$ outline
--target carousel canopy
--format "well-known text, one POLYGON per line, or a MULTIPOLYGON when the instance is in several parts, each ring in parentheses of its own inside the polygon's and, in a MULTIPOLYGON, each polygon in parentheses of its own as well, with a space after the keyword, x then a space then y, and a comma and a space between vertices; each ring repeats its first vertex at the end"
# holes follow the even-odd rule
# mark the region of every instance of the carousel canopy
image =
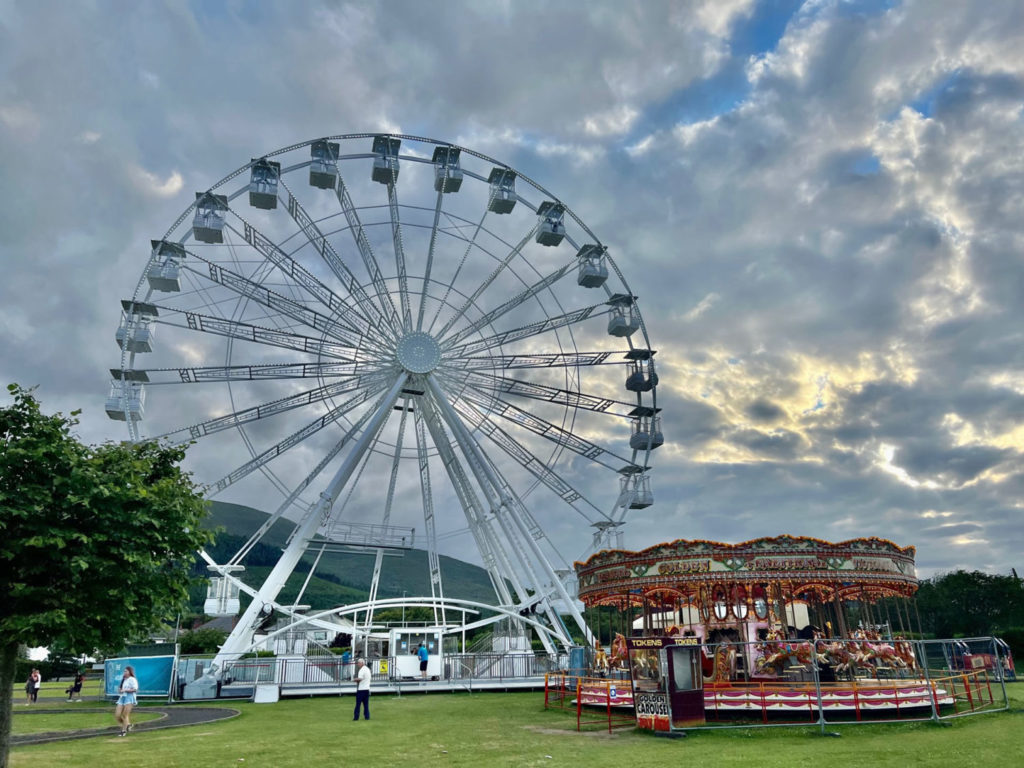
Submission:
POLYGON ((579 583, 579 598, 588 605, 656 599, 666 603, 680 600, 701 599, 702 592, 720 586, 745 587, 745 593, 760 585, 784 585, 786 595, 812 594, 819 599, 863 600, 870 601, 880 597, 913 594, 917 587, 914 546, 902 548, 887 540, 871 537, 833 543, 809 537, 778 536, 731 544, 701 540, 679 540, 654 546, 640 551, 606 550, 596 553, 586 561, 574 563, 579 583))

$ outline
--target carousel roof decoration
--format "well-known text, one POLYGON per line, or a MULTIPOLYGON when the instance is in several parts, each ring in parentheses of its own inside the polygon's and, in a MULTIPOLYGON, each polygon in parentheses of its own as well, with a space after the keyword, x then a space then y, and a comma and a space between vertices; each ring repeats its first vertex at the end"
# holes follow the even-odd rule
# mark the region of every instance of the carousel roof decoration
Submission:
POLYGON ((681 599, 705 602, 708 588, 775 584, 783 587, 786 594, 822 601, 830 599, 872 601, 881 597, 913 594, 918 588, 914 560, 916 550, 913 546, 901 547, 888 540, 875 537, 858 538, 835 543, 811 537, 783 535, 754 539, 736 544, 702 540, 681 539, 656 545, 640 551, 606 550, 597 553, 584 562, 574 563, 579 581, 579 597, 587 605, 639 601, 667 602, 681 599))

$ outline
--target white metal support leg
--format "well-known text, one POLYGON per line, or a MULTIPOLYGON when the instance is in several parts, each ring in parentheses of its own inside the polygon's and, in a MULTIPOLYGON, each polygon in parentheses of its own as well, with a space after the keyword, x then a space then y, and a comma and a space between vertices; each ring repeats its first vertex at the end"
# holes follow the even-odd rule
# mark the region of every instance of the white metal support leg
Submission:
POLYGON ((252 633, 262 607, 273 602, 293 571, 335 500, 391 411, 408 377, 403 374, 380 400, 375 412, 367 423, 363 432, 321 496, 292 538, 277 563, 227 639, 213 661, 214 669, 221 669, 225 660, 230 659, 247 650, 251 642, 252 633))
MULTIPOLYGON (((568 593, 544 554, 540 549, 525 523, 517 513, 516 506, 517 500, 512 498, 507 489, 507 484, 500 480, 460 420, 435 381, 429 378, 428 384, 434 397, 453 432, 461 433, 466 444, 460 441, 464 451, 471 453, 476 460, 473 464, 478 464, 496 491, 503 496, 503 505, 522 534, 555 590, 582 631, 588 643, 593 643, 593 636, 568 593)), ((572 643, 569 638, 565 638, 567 645, 572 643)), ((561 623, 556 619, 555 623, 558 627, 561 623)))

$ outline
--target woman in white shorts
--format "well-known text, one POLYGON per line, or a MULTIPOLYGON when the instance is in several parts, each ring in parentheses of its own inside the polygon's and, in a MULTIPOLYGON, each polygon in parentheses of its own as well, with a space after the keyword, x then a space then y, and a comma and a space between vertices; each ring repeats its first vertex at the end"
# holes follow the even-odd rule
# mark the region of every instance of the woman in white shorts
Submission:
POLYGON ((124 736, 133 728, 130 719, 130 714, 137 701, 138 682, 132 666, 126 666, 118 689, 119 695, 115 711, 115 718, 121 726, 120 736, 124 736))

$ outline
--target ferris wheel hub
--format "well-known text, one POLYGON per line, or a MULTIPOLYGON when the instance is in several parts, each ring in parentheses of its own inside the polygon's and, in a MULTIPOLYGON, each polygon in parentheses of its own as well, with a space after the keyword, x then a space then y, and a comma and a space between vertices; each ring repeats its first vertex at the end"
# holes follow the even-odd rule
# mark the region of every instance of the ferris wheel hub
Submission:
POLYGON ((399 362, 405 370, 411 373, 425 374, 434 370, 441 361, 441 349, 436 340, 428 333, 417 331, 406 334, 397 344, 396 353, 399 362))

